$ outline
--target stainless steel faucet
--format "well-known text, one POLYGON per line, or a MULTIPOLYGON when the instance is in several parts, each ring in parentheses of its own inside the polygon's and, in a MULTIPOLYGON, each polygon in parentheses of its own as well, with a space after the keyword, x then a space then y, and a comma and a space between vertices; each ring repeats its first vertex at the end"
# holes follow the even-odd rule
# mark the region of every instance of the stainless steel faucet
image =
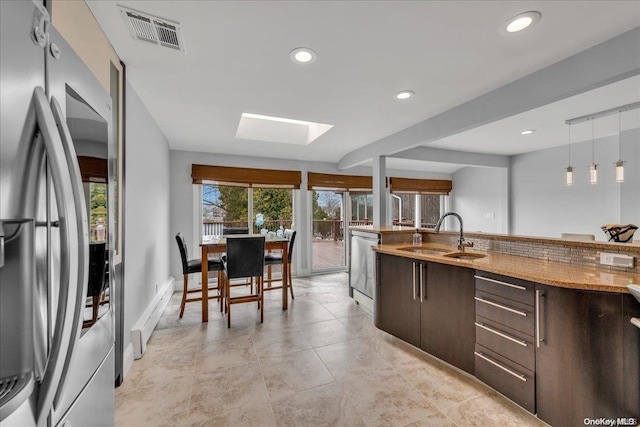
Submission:
POLYGON ((465 247, 472 247, 474 246, 473 242, 466 242, 463 235, 463 221, 460 215, 454 212, 447 212, 440 217, 436 225, 434 230, 438 233, 442 224, 444 220, 447 216, 453 216, 457 218, 460 224, 460 234, 457 243, 457 247, 459 252, 464 252, 465 247))

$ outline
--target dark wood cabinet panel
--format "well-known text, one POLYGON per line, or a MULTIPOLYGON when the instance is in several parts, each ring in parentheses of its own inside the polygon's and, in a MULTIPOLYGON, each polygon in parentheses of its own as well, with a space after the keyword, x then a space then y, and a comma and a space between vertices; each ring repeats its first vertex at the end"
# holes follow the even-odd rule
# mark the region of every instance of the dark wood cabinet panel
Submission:
POLYGON ((413 281, 414 275, 413 269, 418 263, 412 259, 387 255, 378 255, 380 261, 376 264, 379 268, 379 283, 377 295, 375 318, 376 326, 385 331, 417 347, 420 347, 420 304, 417 294, 417 282, 415 294, 413 281))
POLYGON ((423 300, 421 308, 421 348, 431 354, 473 375, 475 365, 474 356, 475 336, 474 271, 470 269, 435 263, 422 263, 423 270, 421 291, 423 300))
POLYGON ((622 405, 621 412, 622 416, 640 419, 640 328, 630 323, 630 318, 640 318, 640 303, 632 295, 626 294, 623 297, 622 323, 623 333, 623 348, 622 352, 623 362, 623 393, 624 399, 622 405))
POLYGON ((622 294, 618 294, 575 290, 539 285, 535 288, 540 292, 540 346, 536 350, 536 401, 538 417, 554 426, 564 426, 583 425, 584 418, 625 417, 632 416, 624 412, 623 384, 625 375, 622 364, 623 356, 622 294))

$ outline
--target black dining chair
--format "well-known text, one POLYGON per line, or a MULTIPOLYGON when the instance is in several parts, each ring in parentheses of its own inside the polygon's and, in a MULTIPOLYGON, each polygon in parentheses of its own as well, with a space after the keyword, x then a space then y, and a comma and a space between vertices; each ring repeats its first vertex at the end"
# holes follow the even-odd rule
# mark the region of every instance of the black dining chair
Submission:
POLYGON ((264 270, 264 262, 265 240, 264 236, 251 236, 249 237, 228 237, 226 243, 226 254, 223 258, 223 266, 226 277, 224 283, 225 306, 226 310, 228 327, 230 327, 231 305, 238 303, 257 302, 260 310, 260 321, 263 322, 264 314, 263 284, 262 277, 264 270), (252 286, 251 293, 237 296, 232 296, 230 283, 232 279, 240 279, 242 278, 256 279, 255 294, 252 286))
MULTIPOLYGON (((199 297, 187 298, 188 294, 202 292, 202 288, 197 288, 189 289, 188 284, 188 278, 190 274, 202 272, 202 268, 201 259, 189 259, 187 247, 183 235, 178 232, 176 239, 179 249, 181 258, 183 273, 183 292, 179 317, 183 318, 184 309, 187 302, 202 301, 202 295, 199 297)), ((217 295, 209 293, 208 299, 218 299, 220 302, 220 311, 222 311, 223 306, 224 290, 222 284, 223 281, 221 275, 223 268, 221 258, 209 258, 208 263, 208 272, 218 271, 218 279, 215 286, 207 284, 209 291, 217 291, 217 295)))
MULTIPOLYGON (((286 229, 284 232, 284 237, 289 240, 288 248, 287 261, 282 275, 287 275, 287 281, 290 294, 292 299, 294 299, 292 280, 292 257, 296 232, 295 230, 286 229)), ((268 279, 263 281, 270 285, 264 289, 266 290, 281 289, 283 286, 270 286, 271 282, 281 281, 283 279, 271 279, 271 266, 278 265, 282 265, 282 252, 270 252, 265 255, 265 264, 268 269, 268 279)))
POLYGON ((97 321, 101 295, 104 291, 107 280, 106 272, 107 268, 107 256, 106 243, 89 244, 89 263, 88 280, 87 297, 92 299, 91 303, 92 311, 92 319, 82 326, 90 326, 97 321))
POLYGON ((224 227, 223 230, 223 236, 232 235, 242 235, 249 234, 249 228, 247 227, 224 227))

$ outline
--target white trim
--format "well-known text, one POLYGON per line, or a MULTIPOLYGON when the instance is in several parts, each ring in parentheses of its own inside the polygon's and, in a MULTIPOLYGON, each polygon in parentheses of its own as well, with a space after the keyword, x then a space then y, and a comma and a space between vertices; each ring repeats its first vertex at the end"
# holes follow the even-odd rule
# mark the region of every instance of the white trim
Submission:
POLYGON ((146 344, 166 307, 175 289, 174 284, 175 279, 172 275, 161 287, 145 311, 135 324, 131 332, 131 342, 133 346, 135 360, 141 358, 146 350, 146 344))

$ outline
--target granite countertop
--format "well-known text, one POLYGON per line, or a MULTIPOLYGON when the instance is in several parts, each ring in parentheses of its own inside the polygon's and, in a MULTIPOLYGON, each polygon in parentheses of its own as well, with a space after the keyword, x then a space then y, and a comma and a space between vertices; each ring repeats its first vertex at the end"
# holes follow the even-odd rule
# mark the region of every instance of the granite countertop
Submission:
MULTIPOLYGON (((627 287, 628 284, 640 284, 640 274, 600 269, 586 266, 504 254, 466 250, 466 252, 487 255, 483 258, 471 259, 458 259, 445 257, 440 254, 422 254, 400 249, 413 247, 405 242, 404 244, 385 244, 374 246, 373 250, 380 253, 445 264, 476 269, 558 287, 618 293, 630 293, 627 287)), ((430 244, 422 244, 421 249, 443 249, 449 252, 456 252, 456 248, 430 244)))

